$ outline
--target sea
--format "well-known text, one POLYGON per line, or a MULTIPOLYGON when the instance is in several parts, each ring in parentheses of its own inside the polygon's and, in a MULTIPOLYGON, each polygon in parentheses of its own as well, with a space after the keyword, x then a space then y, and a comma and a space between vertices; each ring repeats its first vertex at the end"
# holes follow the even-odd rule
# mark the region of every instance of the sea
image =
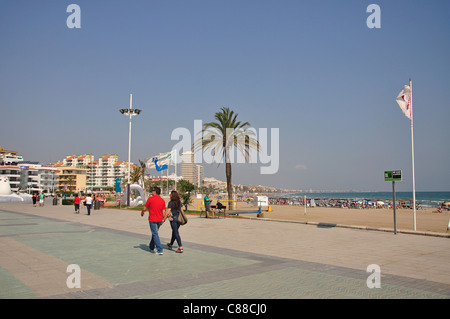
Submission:
MULTIPOLYGON (((325 201, 333 199, 356 200, 370 200, 375 201, 382 200, 387 202, 393 198, 393 192, 311 192, 306 192, 304 193, 294 193, 275 195, 269 197, 276 198, 280 198, 295 199, 307 197, 309 199, 313 198, 316 201, 325 201)), ((450 202, 450 192, 446 191, 432 191, 420 192, 416 191, 416 204, 418 204, 424 208, 432 208, 436 207, 444 202, 450 202)), ((406 201, 407 202, 412 201, 413 196, 413 192, 396 192, 396 200, 406 201)))

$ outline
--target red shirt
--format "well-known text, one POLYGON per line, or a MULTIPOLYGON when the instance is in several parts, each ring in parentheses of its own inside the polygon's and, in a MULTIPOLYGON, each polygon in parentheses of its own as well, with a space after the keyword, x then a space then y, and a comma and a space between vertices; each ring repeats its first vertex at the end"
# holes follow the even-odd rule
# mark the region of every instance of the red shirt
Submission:
POLYGON ((162 222, 163 216, 163 212, 165 208, 165 202, 159 195, 155 195, 150 197, 149 197, 145 205, 146 209, 147 207, 149 211, 149 219, 148 217, 149 222, 162 222))
POLYGON ((80 199, 77 195, 77 197, 75 197, 74 202, 76 204, 80 204, 80 199))

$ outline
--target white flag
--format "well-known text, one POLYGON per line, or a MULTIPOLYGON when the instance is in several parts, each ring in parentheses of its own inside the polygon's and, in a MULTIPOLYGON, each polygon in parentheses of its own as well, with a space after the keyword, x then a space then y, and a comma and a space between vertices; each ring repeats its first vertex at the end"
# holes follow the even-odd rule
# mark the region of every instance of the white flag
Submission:
POLYGON ((175 150, 173 150, 173 151, 165 153, 160 154, 158 157, 158 164, 162 165, 165 164, 169 165, 173 165, 175 164, 174 160, 174 156, 175 150))
POLYGON ((175 165, 175 158, 174 160, 176 150, 172 150, 171 152, 164 153, 160 153, 158 156, 154 156, 147 159, 146 163, 146 167, 149 168, 156 168, 155 163, 156 160, 158 166, 169 165, 175 165))
POLYGON ((396 99, 396 100, 402 111, 405 116, 411 120, 412 120, 412 94, 411 87, 407 85, 405 85, 404 89, 400 92, 396 99))

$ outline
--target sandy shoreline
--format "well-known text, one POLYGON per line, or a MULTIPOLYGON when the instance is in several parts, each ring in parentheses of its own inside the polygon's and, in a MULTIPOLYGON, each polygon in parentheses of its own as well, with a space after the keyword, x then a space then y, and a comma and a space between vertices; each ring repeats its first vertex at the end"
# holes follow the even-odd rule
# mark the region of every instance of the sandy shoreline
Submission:
MULTIPOLYGON (((394 225, 393 210, 385 208, 379 209, 348 209, 329 207, 321 207, 307 208, 306 213, 303 206, 277 205, 271 205, 272 212, 264 212, 264 218, 295 221, 360 226, 394 229, 394 225)), ((425 232, 448 233, 447 228, 450 218, 450 212, 435 213, 436 209, 421 209, 416 211, 416 231, 425 232)), ((413 211, 408 209, 396 209, 397 221, 397 231, 406 230, 410 231, 414 230, 413 211)), ((244 202, 238 202, 238 210, 256 210, 255 207, 244 202)), ((198 204, 198 200, 194 199, 193 204, 188 207, 197 211, 198 204)), ((240 216, 256 217, 256 214, 249 214, 240 216)), ((216 202, 213 196, 213 206, 216 202)))

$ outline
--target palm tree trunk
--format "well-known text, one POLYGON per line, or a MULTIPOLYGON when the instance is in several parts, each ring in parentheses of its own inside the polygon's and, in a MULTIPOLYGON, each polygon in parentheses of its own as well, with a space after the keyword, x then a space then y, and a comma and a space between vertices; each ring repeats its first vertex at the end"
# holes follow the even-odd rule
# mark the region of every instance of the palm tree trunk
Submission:
POLYGON ((232 188, 231 175, 232 177, 231 168, 231 163, 226 163, 226 176, 227 184, 228 200, 232 200, 232 188))
POLYGON ((231 177, 232 177, 230 156, 228 148, 226 146, 226 133, 223 137, 223 142, 224 152, 226 171, 227 188, 228 198, 228 202, 229 208, 233 209, 234 208, 231 201, 232 201, 233 197, 232 181, 231 177))

